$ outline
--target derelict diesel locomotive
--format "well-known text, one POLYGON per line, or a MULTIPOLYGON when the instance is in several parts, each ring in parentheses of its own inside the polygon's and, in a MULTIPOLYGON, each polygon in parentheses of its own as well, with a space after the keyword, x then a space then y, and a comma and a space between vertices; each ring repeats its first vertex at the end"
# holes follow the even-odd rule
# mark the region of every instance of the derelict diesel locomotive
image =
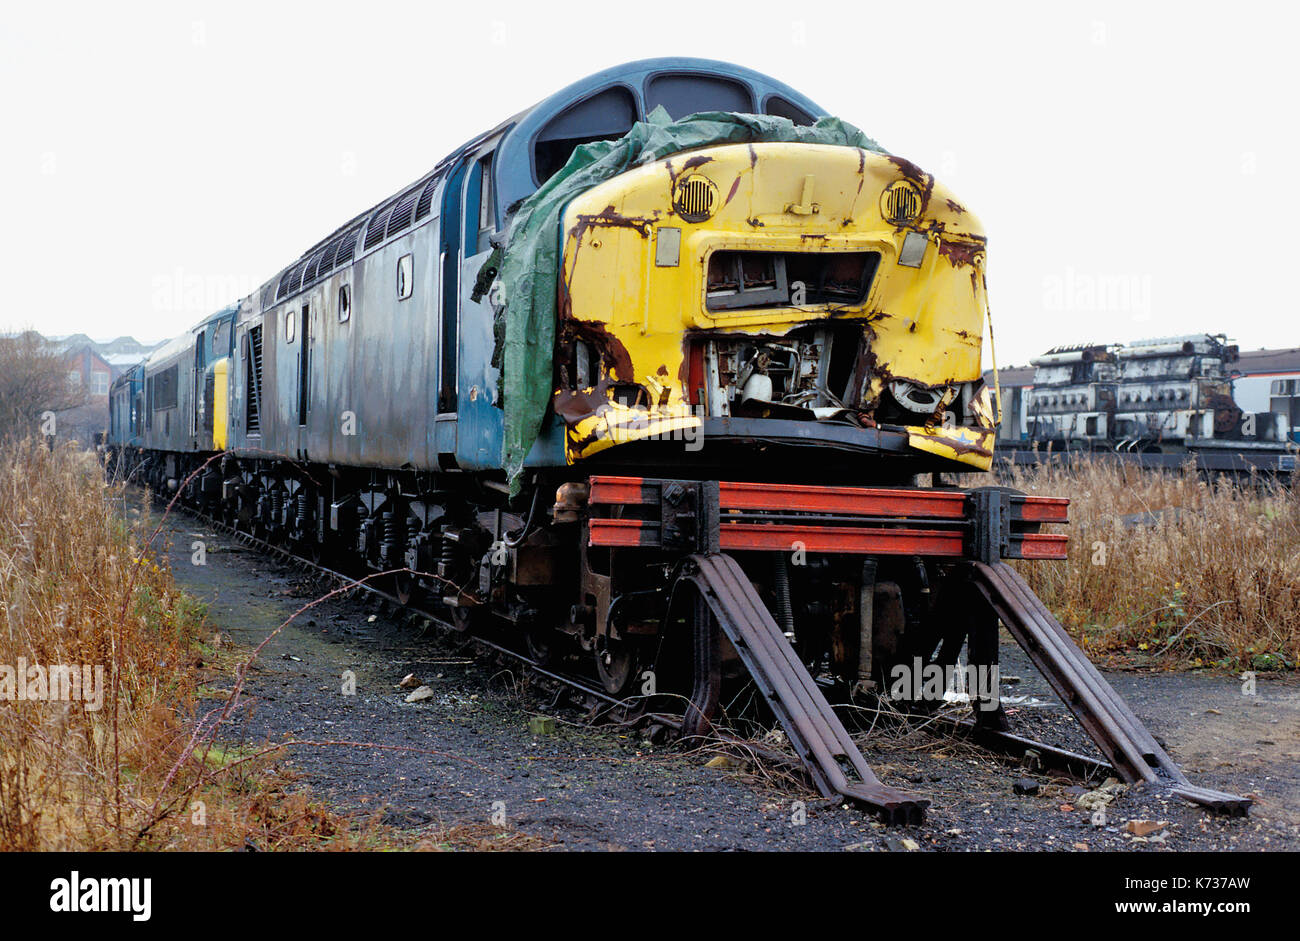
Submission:
MULTIPOLYGON (((1008 624, 1078 709, 1121 776, 1161 781, 1202 802, 1244 808, 1242 799, 1192 788, 1001 558, 1064 558, 1066 537, 1042 529, 1065 520, 1065 501, 931 486, 939 473, 989 469, 997 400, 980 376, 986 319, 985 236, 977 218, 935 179, 770 77, 720 62, 676 58, 631 63, 582 79, 466 144, 409 187, 338 228, 252 294, 168 343, 111 389, 110 466, 265 539, 337 565, 392 572, 397 593, 441 612, 456 627, 510 635, 539 661, 586 660, 613 696, 649 689, 687 701, 686 731, 703 731, 721 715, 724 687, 753 677, 824 793, 853 796, 883 814, 914 820, 927 803, 877 782, 823 696, 824 689, 879 691, 900 663, 996 665, 998 619, 1008 624)), ((997 696, 975 715, 985 734, 1005 733, 997 696)))

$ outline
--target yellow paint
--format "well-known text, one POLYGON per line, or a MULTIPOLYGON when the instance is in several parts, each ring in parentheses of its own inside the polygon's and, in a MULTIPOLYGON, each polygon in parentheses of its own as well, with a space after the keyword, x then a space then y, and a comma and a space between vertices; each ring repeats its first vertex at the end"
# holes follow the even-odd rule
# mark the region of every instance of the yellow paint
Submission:
POLYGON ((911 447, 971 465, 981 470, 988 470, 991 465, 995 431, 968 427, 936 428, 908 427, 908 442, 911 447))
POLYGON ((985 471, 990 470, 995 440, 994 399, 991 391, 987 386, 982 388, 971 404, 971 409, 978 422, 978 427, 908 427, 909 446, 960 462, 985 471))
POLYGON ((651 410, 630 407, 611 400, 601 406, 595 414, 580 420, 567 428, 567 448, 571 464, 575 458, 586 458, 615 445, 643 439, 678 440, 690 443, 697 441, 701 420, 680 404, 651 410))
POLYGON ((992 429, 998 425, 999 421, 995 414, 996 403, 994 391, 985 386, 975 398, 972 403, 971 408, 978 420, 979 426, 992 429))
POLYGON ((213 408, 213 442, 215 450, 226 450, 228 440, 228 383, 229 357, 217 360, 213 365, 214 381, 213 408))
MULTIPOLYGON (((980 379, 984 310, 981 292, 984 237, 980 223, 931 177, 905 162, 847 147, 773 143, 723 146, 688 152, 617 176, 575 198, 566 211, 562 292, 571 318, 599 325, 625 347, 633 368, 616 381, 640 384, 650 392, 650 409, 614 405, 570 429, 569 461, 621 442, 592 434, 611 411, 637 411, 647 435, 657 421, 686 413, 684 335, 694 333, 779 336, 818 319, 865 322, 871 328, 878 375, 872 380, 868 397, 878 398, 891 377, 939 388, 980 379), (708 256, 719 250, 879 252, 882 257, 866 301, 853 307, 820 304, 731 311, 706 310, 708 256), (675 181, 688 174, 704 174, 718 193, 715 215, 701 223, 685 223, 671 208, 675 181), (899 179, 909 179, 923 195, 920 216, 905 228, 886 222, 881 213, 881 191, 899 179), (655 232, 665 226, 682 230, 678 265, 656 265, 655 232), (922 233, 928 241, 919 268, 896 264, 908 231, 922 233)), ((992 419, 985 430, 908 427, 912 447, 986 469, 989 460, 970 450, 992 439, 992 419)), ((617 414, 613 426, 633 435, 638 426, 617 414)))

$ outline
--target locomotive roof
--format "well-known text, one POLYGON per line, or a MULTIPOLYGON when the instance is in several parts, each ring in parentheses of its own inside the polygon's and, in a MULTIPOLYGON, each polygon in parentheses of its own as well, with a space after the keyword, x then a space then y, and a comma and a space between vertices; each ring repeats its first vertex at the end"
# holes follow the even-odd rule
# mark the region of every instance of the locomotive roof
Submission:
MULTIPOLYGON (((691 57, 659 57, 624 63, 579 79, 460 146, 409 186, 348 220, 308 249, 300 257, 258 288, 255 293, 201 320, 191 331, 239 309, 247 301, 246 313, 255 314, 293 292, 279 289, 296 280, 299 289, 377 244, 371 223, 378 223, 381 239, 389 210, 414 224, 432 213, 432 196, 449 167, 487 142, 498 138, 492 169, 496 191, 497 224, 499 228, 508 210, 540 186, 534 163, 537 139, 578 109, 617 89, 635 110, 626 117, 643 121, 661 97, 656 83, 689 80, 712 83, 719 88, 727 84, 750 105, 749 111, 790 116, 800 124, 828 115, 826 111, 793 88, 763 73, 724 61, 691 57)), ((619 138, 627 131, 610 128, 606 140, 619 138)), ((729 110, 707 106, 701 110, 729 110)))
MULTIPOLYGON (((459 160, 487 142, 499 138, 492 169, 496 192, 497 226, 501 225, 508 210, 537 189, 541 182, 535 168, 535 146, 550 130, 590 103, 599 115, 602 96, 615 92, 635 109, 624 117, 643 121, 657 101, 659 83, 685 79, 732 88, 739 97, 736 102, 748 101, 751 112, 803 114, 810 121, 826 115, 825 110, 788 85, 753 70, 717 60, 687 57, 663 57, 640 60, 615 66, 582 78, 463 144, 410 185, 345 222, 259 288, 263 309, 293 291, 280 291, 282 283, 324 276, 328 271, 378 243, 371 230, 388 222, 388 212, 416 222, 432 212, 431 202, 442 176, 459 160)), ((611 140, 622 136, 628 130, 610 125, 594 132, 611 140)), ((727 110, 707 107, 695 110, 727 110)))
MULTIPOLYGON (((148 355, 143 361, 147 370, 151 371, 168 364, 182 355, 192 355, 192 331, 189 331, 170 340, 148 355)), ((208 322, 209 318, 205 318, 204 323, 208 322)))
MULTIPOLYGON (((698 79, 717 78, 734 82, 747 89, 754 113, 767 113, 775 98, 783 100, 814 119, 827 113, 795 89, 759 72, 719 60, 684 57, 661 57, 641 60, 614 66, 570 84, 519 115, 498 149, 497 179, 499 211, 509 207, 532 193, 542 181, 536 177, 532 151, 535 141, 553 119, 613 88, 627 89, 635 103, 635 120, 644 120, 653 108, 656 83, 661 83, 673 76, 692 76, 698 79)), ((730 110, 707 107, 698 110, 730 110)), ((673 118, 683 117, 686 113, 674 114, 673 118)))

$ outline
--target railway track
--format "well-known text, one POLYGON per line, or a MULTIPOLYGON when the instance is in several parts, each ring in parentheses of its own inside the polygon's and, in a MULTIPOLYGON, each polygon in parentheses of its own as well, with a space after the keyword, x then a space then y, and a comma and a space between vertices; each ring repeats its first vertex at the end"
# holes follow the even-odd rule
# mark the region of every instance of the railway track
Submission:
MULTIPOLYGON (((887 786, 874 775, 822 686, 794 652, 785 635, 739 565, 719 548, 723 530, 718 521, 719 483, 697 485, 713 499, 702 498, 705 537, 698 552, 684 558, 674 586, 685 586, 695 605, 694 686, 682 719, 646 708, 652 695, 619 698, 476 629, 475 618, 449 620, 373 582, 387 576, 428 577, 407 568, 355 577, 174 500, 170 505, 250 546, 334 580, 367 591, 522 666, 558 689, 556 697, 578 694, 583 705, 618 716, 619 724, 653 723, 691 738, 708 738, 739 746, 714 720, 720 717, 720 637, 725 634, 769 708, 784 728, 804 770, 823 797, 856 801, 890 824, 922 823, 929 800, 887 786)), ((985 562, 966 562, 967 578, 982 600, 977 617, 969 623, 971 659, 996 663, 997 625, 1003 623, 1107 758, 1106 763, 1009 734, 1005 721, 945 724, 949 731, 962 732, 995 750, 1017 756, 1032 746, 1044 763, 1079 777, 1111 772, 1129 783, 1143 782, 1211 810, 1236 816, 1246 815, 1250 799, 1193 785, 1014 571, 1001 560, 999 550, 985 562)), ((996 519, 1009 511, 1011 497, 999 491, 975 491, 975 507, 994 502, 988 512, 996 519)), ((958 653, 946 642, 938 657, 958 653)), ((975 545, 987 542, 976 525, 975 545)), ((639 537, 646 524, 633 519, 639 537)), ((593 505, 610 495, 592 494, 593 505)))
MULTIPOLYGON (((201 521, 241 543, 282 559, 299 567, 382 599, 395 607, 425 618, 441 629, 481 645, 499 655, 513 659, 539 675, 557 683, 561 683, 595 701, 626 710, 636 709, 635 699, 619 699, 588 685, 580 678, 551 670, 541 662, 525 653, 511 648, 481 634, 461 629, 458 625, 419 605, 400 599, 396 593, 386 590, 370 580, 381 573, 358 577, 329 567, 319 562, 294 553, 284 546, 266 541, 184 504, 178 503, 171 508, 189 518, 201 521)), ((680 730, 681 722, 672 717, 647 714, 658 720, 680 730)), ((399 571, 414 575, 433 576, 404 569, 399 571)))
MULTIPOLYGON (((477 647, 479 658, 490 655, 525 668, 554 695, 552 707, 565 697, 569 705, 586 711, 588 717, 621 727, 647 727, 656 738, 655 726, 690 739, 723 746, 747 757, 759 757, 773 766, 798 776, 799 762, 793 757, 726 733, 714 727, 707 735, 684 735, 684 717, 645 709, 646 697, 617 698, 592 685, 583 677, 555 670, 527 653, 513 648, 480 632, 467 630, 423 606, 405 601, 373 580, 375 573, 360 578, 295 553, 286 547, 259 538, 178 501, 170 510, 209 526, 244 545, 285 561, 303 570, 381 599, 394 608, 425 619, 451 637, 477 647)), ((404 570, 413 575, 428 575, 404 570)))
MULTIPOLYGON (((375 583, 378 572, 359 577, 305 557, 177 500, 170 508, 245 545, 335 583, 362 591, 404 611, 425 619, 449 635, 476 647, 477 660, 489 655, 525 668, 554 694, 553 707, 565 696, 569 705, 585 710, 588 718, 625 728, 647 726, 656 739, 656 726, 685 743, 721 746, 742 757, 762 759, 769 767, 805 779, 825 797, 856 802, 889 824, 920 824, 929 802, 885 785, 874 776, 839 718, 808 675, 808 687, 793 710, 770 701, 783 725, 796 731, 792 744, 806 755, 804 760, 731 734, 713 722, 697 723, 688 703, 681 716, 645 709, 647 697, 618 698, 590 684, 585 678, 553 669, 534 657, 481 632, 468 629, 375 583), (822 762, 806 758, 815 751, 822 762)), ((925 728, 935 733, 967 738, 1017 759, 1029 745, 1038 750, 1042 764, 1085 781, 1100 779, 1113 770, 1104 761, 986 730, 960 720, 931 722, 934 717, 922 716, 925 728)), ((773 660, 758 671, 760 691, 780 681, 781 667, 773 660)), ((145 488, 154 505, 162 501, 145 488)), ((736 638, 744 647, 745 637, 736 638)))

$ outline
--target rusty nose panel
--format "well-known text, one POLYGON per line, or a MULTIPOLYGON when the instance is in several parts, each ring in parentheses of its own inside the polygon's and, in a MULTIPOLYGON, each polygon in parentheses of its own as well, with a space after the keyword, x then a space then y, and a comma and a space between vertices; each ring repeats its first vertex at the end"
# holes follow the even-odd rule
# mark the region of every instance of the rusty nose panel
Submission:
MULTIPOLYGON (((983 271, 985 240, 979 221, 930 176, 906 160, 845 147, 771 143, 718 146, 682 154, 621 174, 574 199, 563 216, 564 251, 560 284, 557 413, 569 426, 569 461, 646 434, 697 425, 704 406, 690 391, 690 344, 702 338, 780 338, 821 323, 857 326, 862 332, 860 396, 851 404, 868 424, 891 381, 902 379, 928 390, 979 380, 985 307, 983 271), (868 285, 860 297, 821 297, 791 276, 753 304, 718 306, 716 270, 734 253, 779 253, 797 274, 809 254, 875 257, 868 285)), ((944 430, 938 415, 916 423, 913 446, 979 467, 988 467, 993 437, 984 428, 944 430)))

